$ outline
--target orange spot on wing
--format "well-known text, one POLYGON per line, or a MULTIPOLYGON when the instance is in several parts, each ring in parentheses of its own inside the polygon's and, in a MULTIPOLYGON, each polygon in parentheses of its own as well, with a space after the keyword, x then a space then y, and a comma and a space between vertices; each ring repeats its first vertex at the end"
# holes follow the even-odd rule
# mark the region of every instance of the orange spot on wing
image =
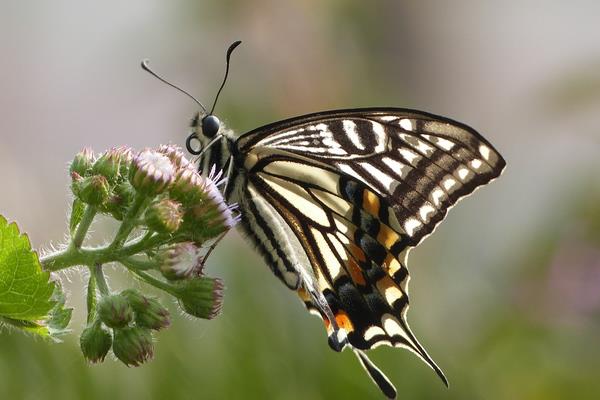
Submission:
POLYGON ((297 292, 302 301, 306 302, 310 300, 310 296, 309 295, 305 289, 301 287, 301 288, 298 289, 297 292))
POLYGON ((366 285, 366 282, 364 276, 360 267, 356 262, 354 259, 349 259, 346 265, 349 273, 354 283, 361 285, 366 285))
POLYGON ((380 205, 379 198, 372 192, 368 190, 363 190, 363 207, 366 211, 372 215, 377 216, 379 213, 380 205))
POLYGON ((388 253, 385 259, 383 264, 385 268, 389 275, 394 275, 401 267, 401 265, 395 257, 389 253, 388 253))
POLYGON ((353 325, 349 318, 347 313, 343 311, 339 311, 335 316, 336 321, 338 326, 342 329, 343 329, 348 333, 353 331, 354 329, 353 325))
POLYGON ((386 225, 384 224, 380 224, 380 228, 379 232, 377 236, 377 241, 382 244, 385 248, 389 250, 399 239, 399 235, 386 225))
POLYGON ((350 252, 355 258, 361 262, 362 262, 366 261, 366 257, 363 251, 357 246, 352 242, 348 244, 348 247, 350 252))

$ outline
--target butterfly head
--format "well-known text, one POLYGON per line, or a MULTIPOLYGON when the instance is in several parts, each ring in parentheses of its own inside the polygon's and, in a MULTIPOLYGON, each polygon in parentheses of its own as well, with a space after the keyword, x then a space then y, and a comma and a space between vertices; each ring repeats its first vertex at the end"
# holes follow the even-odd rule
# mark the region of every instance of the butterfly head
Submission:
POLYGON ((212 114, 207 114, 203 115, 199 112, 193 116, 191 123, 191 127, 194 133, 198 140, 202 141, 204 139, 212 140, 219 132, 221 123, 218 117, 212 114))
POLYGON ((200 155, 204 149, 206 149, 209 144, 215 140, 219 134, 221 123, 218 117, 212 114, 197 112, 192 119, 190 124, 191 132, 186 141, 186 147, 189 152, 194 155, 200 155))
POLYGON ((205 108, 203 104, 188 92, 169 82, 150 69, 148 65, 148 60, 142 61, 142 68, 163 82, 171 86, 185 94, 195 101, 203 111, 196 113, 191 123, 191 127, 193 131, 188 137, 186 141, 186 146, 189 152, 195 155, 199 155, 203 150, 207 148, 210 143, 214 142, 218 135, 221 127, 221 122, 213 113, 220 94, 226 82, 228 75, 231 55, 233 51, 242 41, 236 41, 229 46, 226 55, 226 68, 225 75, 216 96, 212 106, 210 112, 205 108), (200 144, 200 148, 192 146, 192 141, 198 141, 200 144))

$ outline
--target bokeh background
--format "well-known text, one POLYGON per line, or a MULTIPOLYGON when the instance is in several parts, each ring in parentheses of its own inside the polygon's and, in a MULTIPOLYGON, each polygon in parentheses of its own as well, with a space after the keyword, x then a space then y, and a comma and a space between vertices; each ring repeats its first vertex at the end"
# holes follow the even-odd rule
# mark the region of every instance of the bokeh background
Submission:
MULTIPOLYGON (((590 0, 482 2, 474 0, 442 1, 214 1, 65 1, 39 2, 0 0, 0 212, 28 232, 35 247, 60 243, 66 232, 68 161, 85 145, 100 151, 119 144, 140 148, 170 142, 183 144, 195 103, 141 71, 138 61, 148 56, 157 70, 210 104, 223 74, 225 48, 236 38, 245 41, 234 56, 230 80, 217 109, 220 118, 239 133, 278 119, 325 109, 383 105, 422 109, 463 121, 479 130, 499 149, 509 163, 504 176, 455 208, 436 233, 412 253, 410 262, 412 304, 409 320, 416 334, 450 379, 448 390, 418 358, 398 349, 378 348, 372 355, 399 388, 401 398, 443 399, 598 399, 600 394, 600 2, 590 0)), ((83 280, 75 273, 61 275, 75 311, 71 334, 62 344, 51 344, 5 330, 0 333, 0 399, 297 399, 378 398, 379 394, 349 352, 337 354, 329 350, 321 322, 307 314, 298 300, 276 280, 244 241, 234 232, 224 241, 210 261, 211 274, 224 278, 227 286, 223 315, 213 321, 191 321, 177 313, 172 328, 158 335, 155 361, 139 368, 127 368, 111 359, 99 366, 87 366, 79 352, 77 335, 83 327, 83 280)), ((110 272, 115 288, 136 284, 121 272, 110 272)), ((112 227, 103 221, 95 229, 100 236, 112 227)))

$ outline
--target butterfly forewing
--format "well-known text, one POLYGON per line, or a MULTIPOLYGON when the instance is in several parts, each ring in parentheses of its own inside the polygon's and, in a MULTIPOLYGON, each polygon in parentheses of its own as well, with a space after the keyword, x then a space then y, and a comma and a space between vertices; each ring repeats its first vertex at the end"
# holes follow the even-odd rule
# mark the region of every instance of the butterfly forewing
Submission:
POLYGON ((366 109, 319 113, 284 121, 261 128, 240 137, 238 145, 242 153, 254 152, 261 155, 284 152, 292 156, 326 164, 363 182, 392 205, 401 228, 410 237, 406 244, 414 246, 434 230, 435 226, 443 219, 447 211, 459 199, 498 176, 506 163, 490 144, 470 127, 448 119, 412 110, 394 109, 366 109))

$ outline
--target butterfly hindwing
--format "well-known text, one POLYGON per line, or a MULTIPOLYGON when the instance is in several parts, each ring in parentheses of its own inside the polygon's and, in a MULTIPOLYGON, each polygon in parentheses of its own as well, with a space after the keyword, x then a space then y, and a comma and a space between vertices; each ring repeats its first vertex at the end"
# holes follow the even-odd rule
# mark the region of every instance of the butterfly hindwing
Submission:
MULTIPOLYGON (((311 270, 305 273, 304 284, 298 292, 308 309, 320 315, 325 322, 331 347, 339 352, 348 343, 353 349, 366 350, 382 345, 408 348, 423 359, 446 381, 441 371, 430 358, 409 329, 406 317, 408 306, 407 284, 409 277, 407 268, 399 258, 405 258, 406 252, 393 253, 402 241, 401 235, 389 226, 389 216, 394 214, 392 208, 363 183, 329 167, 275 155, 263 159, 249 173, 250 185, 274 207, 292 229, 308 255, 311 270), (315 296, 309 293, 312 286, 319 293, 315 296), (318 297, 324 298, 325 307, 319 304, 318 297)), ((366 369, 372 373, 377 369, 366 369)), ((363 364, 366 354, 361 357, 363 364)))

